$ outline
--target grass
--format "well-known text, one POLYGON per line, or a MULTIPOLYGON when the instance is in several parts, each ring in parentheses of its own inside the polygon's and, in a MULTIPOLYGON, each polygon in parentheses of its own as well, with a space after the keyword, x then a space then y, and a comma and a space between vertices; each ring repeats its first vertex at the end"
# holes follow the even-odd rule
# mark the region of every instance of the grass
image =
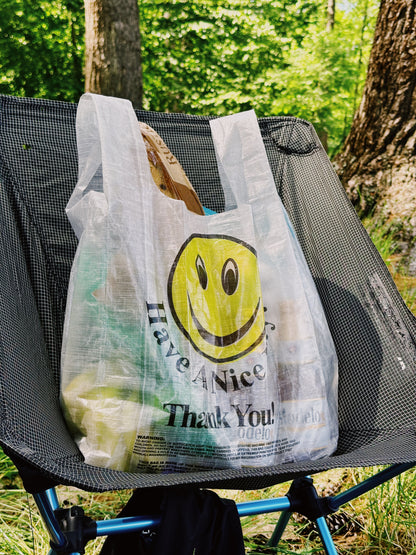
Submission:
MULTIPOLYGON (((416 470, 410 470, 403 475, 386 483, 341 509, 339 522, 331 523, 336 529, 334 539, 340 555, 416 555, 416 470)), ((49 548, 49 539, 31 496, 26 495, 15 467, 0 449, 0 555, 46 555, 49 548)), ((274 529, 278 513, 241 518, 247 554, 323 555, 322 545, 315 532, 306 520, 298 517, 291 520, 278 549, 271 548, 266 545, 274 529)), ((406 267, 398 250, 394 234, 385 227, 380 227, 368 220, 365 224, 376 246, 383 257, 403 297, 412 311, 416 312, 416 278, 407 275, 406 267)), ((62 505, 82 504, 87 515, 95 519, 113 518, 127 501, 131 492, 120 492, 101 494, 89 494, 73 488, 60 487, 57 492, 62 505)), ((364 480, 380 469, 381 468, 336 469, 314 476, 319 494, 334 494, 364 480)), ((237 502, 281 496, 287 492, 289 484, 281 484, 259 491, 218 491, 219 495, 231 498, 237 502)), ((86 555, 98 555, 104 539, 98 539, 87 544, 86 555)))
MULTIPOLYGON (((411 470, 342 508, 343 526, 335 532, 334 539, 341 555, 416 555, 416 470, 411 470)), ((14 467, 7 457, 0 452, 0 555, 46 555, 49 548, 49 540, 32 498, 26 494, 14 467)), ((241 518, 247 554, 323 555, 322 545, 315 532, 303 518, 292 519, 277 550, 266 546, 273 531, 278 514, 269 514, 241 518)), ((96 519, 113 518, 126 502, 131 492, 120 492, 101 494, 89 494, 73 488, 59 487, 58 494, 62 505, 82 504, 86 514, 96 519)), ((315 483, 320 494, 342 490, 364 480, 382 467, 353 469, 339 469, 326 472, 314 476, 315 483)), ((289 487, 288 482, 258 491, 232 491, 218 490, 219 495, 231 498, 238 502, 284 495, 289 487)), ((98 555, 104 539, 100 538, 87 544, 86 555, 98 555)))

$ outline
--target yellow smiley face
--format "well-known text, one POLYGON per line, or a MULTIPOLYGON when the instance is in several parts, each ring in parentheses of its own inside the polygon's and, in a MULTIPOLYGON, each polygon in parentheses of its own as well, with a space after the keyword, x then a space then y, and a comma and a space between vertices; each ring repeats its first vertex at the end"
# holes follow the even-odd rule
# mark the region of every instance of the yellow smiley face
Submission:
POLYGON ((227 362, 241 358, 251 351, 262 342, 265 331, 264 313, 256 253, 252 247, 240 240, 224 235, 201 235, 193 234, 182 246, 171 269, 168 281, 168 295, 171 312, 178 326, 197 351, 207 358, 215 362, 227 362))

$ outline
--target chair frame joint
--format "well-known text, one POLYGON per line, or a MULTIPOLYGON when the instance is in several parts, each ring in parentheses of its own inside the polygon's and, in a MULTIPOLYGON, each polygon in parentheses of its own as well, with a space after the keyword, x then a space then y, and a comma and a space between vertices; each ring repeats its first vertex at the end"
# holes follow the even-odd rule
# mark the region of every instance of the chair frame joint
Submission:
POLYGON ((315 521, 319 518, 324 517, 337 510, 331 502, 333 497, 319 497, 311 477, 302 477, 294 480, 291 485, 287 494, 286 494, 290 502, 290 511, 298 513, 304 516, 310 520, 315 521))
POLYGON ((82 555, 85 553, 85 547, 88 541, 97 537, 97 527, 95 521, 89 517, 85 515, 84 510, 78 506, 72 506, 68 508, 57 508, 54 512, 60 526, 62 533, 65 537, 67 543, 63 546, 58 546, 50 542, 51 548, 57 553, 65 555, 73 553, 78 553, 82 555))

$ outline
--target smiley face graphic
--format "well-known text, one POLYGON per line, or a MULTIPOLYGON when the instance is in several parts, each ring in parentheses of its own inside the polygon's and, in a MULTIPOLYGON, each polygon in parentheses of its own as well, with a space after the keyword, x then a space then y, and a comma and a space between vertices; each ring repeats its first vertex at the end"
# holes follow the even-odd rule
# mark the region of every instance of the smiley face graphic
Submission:
POLYGON ((223 363, 238 359, 246 355, 262 342, 265 332, 264 314, 256 252, 254 248, 242 241, 226 235, 206 235, 192 234, 182 246, 172 266, 168 281, 168 296, 171 312, 179 328, 196 350, 211 361, 223 363))

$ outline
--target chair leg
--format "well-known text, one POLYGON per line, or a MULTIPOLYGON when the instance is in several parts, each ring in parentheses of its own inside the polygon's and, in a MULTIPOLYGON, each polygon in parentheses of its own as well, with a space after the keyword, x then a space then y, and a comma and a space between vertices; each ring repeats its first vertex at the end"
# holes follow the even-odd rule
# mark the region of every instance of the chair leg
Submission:
POLYGON ((416 466, 416 462, 410 463, 401 463, 392 465, 380 471, 371 477, 341 493, 331 498, 329 504, 330 512, 336 512, 339 508, 342 505, 352 501, 358 497, 368 492, 378 486, 384 483, 410 469, 416 466))
POLYGON ((298 478, 293 481, 286 496, 288 498, 289 504, 282 513, 280 518, 270 539, 268 545, 276 548, 278 544, 293 512, 296 512, 305 516, 311 521, 316 522, 321 539, 327 555, 333 555, 337 553, 325 519, 325 515, 330 513, 327 506, 327 499, 319 497, 313 483, 313 479, 309 476, 298 478))
POLYGON ((325 550, 326 555, 337 555, 337 551, 334 544, 332 537, 327 524, 325 517, 322 516, 315 521, 318 529, 318 532, 325 550))
POLYGON ((280 541, 290 519, 292 514, 291 510, 284 510, 281 514, 272 535, 267 545, 270 547, 277 547, 279 542, 280 541))
POLYGON ((85 552, 85 546, 88 541, 96 537, 96 525, 93 520, 85 516, 81 507, 74 506, 68 509, 60 509, 59 502, 54 488, 33 495, 39 511, 51 538, 49 555, 83 555, 85 552))
POLYGON ((62 532, 54 511, 59 508, 59 504, 55 489, 54 488, 33 495, 34 499, 38 508, 40 514, 44 522, 52 542, 57 548, 64 548, 67 544, 66 538, 62 532))
POLYGON ((283 511, 268 544, 271 547, 277 547, 292 513, 297 512, 305 516, 311 521, 316 522, 319 533, 327 555, 335 555, 337 552, 325 518, 326 515, 337 512, 341 505, 349 502, 415 466, 415 462, 391 465, 363 482, 333 497, 319 497, 313 484, 313 479, 309 476, 293 480, 287 495, 289 502, 289 507, 282 507, 283 511))
MULTIPOLYGON (((286 496, 280 498, 257 501, 245 502, 237 504, 238 514, 242 516, 283 511, 268 544, 271 548, 277 546, 293 512, 297 512, 305 516, 311 521, 315 521, 325 550, 327 555, 336 555, 337 552, 324 516, 336 512, 341 506, 416 465, 414 462, 394 465, 383 470, 374 476, 355 486, 333 497, 319 497, 313 484, 312 478, 308 476, 294 480, 286 496)), ((55 490, 51 489, 34 495, 40 513, 50 534, 52 549, 48 555, 57 555, 62 552, 68 555, 83 555, 86 542, 98 536, 107 535, 151 528, 159 524, 159 517, 136 517, 122 518, 95 522, 84 515, 81 507, 73 507, 69 509, 60 509, 55 490), (63 535, 61 524, 67 532, 63 535), (83 533, 78 537, 79 530, 83 533)))

